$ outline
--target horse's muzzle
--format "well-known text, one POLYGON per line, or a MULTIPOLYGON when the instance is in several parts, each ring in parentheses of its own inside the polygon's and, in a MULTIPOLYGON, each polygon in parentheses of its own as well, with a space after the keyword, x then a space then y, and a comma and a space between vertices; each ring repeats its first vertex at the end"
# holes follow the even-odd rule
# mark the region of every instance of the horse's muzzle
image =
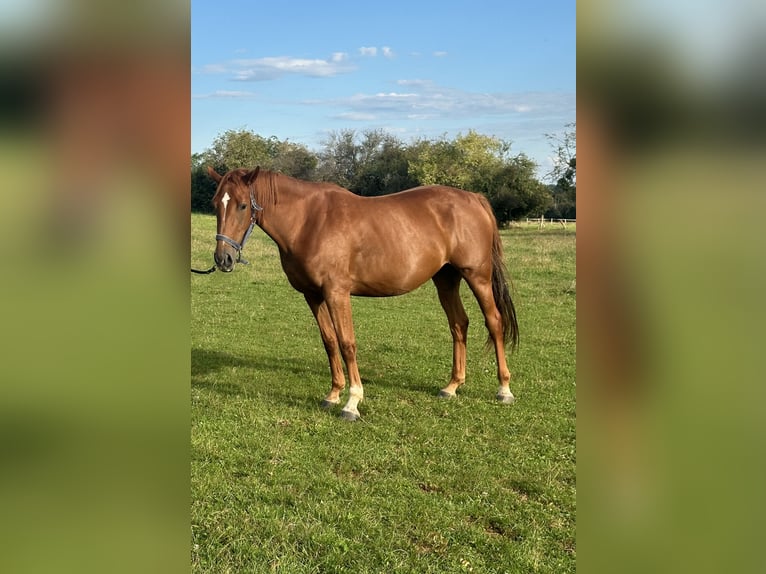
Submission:
POLYGON ((232 256, 228 251, 224 249, 220 254, 217 250, 213 253, 214 259, 217 266, 221 271, 225 272, 229 272, 233 271, 235 260, 232 256))

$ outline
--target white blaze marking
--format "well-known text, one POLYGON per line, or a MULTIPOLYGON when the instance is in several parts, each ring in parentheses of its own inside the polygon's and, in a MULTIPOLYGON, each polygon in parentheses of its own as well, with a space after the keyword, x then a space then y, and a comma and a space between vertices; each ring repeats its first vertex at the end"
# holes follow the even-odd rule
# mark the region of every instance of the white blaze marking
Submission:
POLYGON ((221 224, 222 228, 225 221, 225 220, 227 205, 230 199, 228 192, 226 192, 221 199, 221 201, 223 205, 223 211, 221 219, 221 224))

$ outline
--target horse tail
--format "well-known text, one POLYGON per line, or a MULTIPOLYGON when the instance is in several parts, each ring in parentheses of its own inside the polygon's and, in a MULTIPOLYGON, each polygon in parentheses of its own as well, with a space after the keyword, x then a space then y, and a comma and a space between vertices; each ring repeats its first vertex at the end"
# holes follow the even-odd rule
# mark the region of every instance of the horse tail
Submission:
POLYGON ((502 245, 497 227, 495 227, 493 240, 492 257, 492 286, 494 299, 502 318, 503 334, 505 343, 511 342, 511 349, 513 350, 517 347, 519 340, 519 330, 515 307, 510 294, 507 275, 508 275, 503 256, 502 245))
MULTIPOLYGON (((519 340, 519 330, 515 307, 510 293, 508 272, 505 264, 502 244, 495 215, 489 202, 483 195, 479 195, 481 204, 490 216, 493 227, 492 256, 492 291, 496 306, 501 315, 504 343, 510 342, 512 351, 517 347, 519 340)), ((487 346, 492 346, 491 334, 487 342, 487 346)))

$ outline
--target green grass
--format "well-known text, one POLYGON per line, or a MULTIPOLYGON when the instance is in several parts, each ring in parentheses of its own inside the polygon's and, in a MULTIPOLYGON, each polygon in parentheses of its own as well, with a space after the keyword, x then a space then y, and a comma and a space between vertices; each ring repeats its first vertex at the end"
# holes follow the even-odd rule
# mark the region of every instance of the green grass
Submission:
MULTIPOLYGON (((251 266, 238 266, 233 274, 192 275, 192 358, 191 559, 193 572, 366 573, 397 572, 428 573, 575 572, 575 308, 575 227, 529 226, 502 231, 521 332, 521 345, 509 361, 516 404, 497 405, 494 355, 483 350, 486 334, 478 306, 465 285, 462 294, 470 319, 467 382, 453 401, 438 400, 436 394, 450 379, 452 338, 431 282, 409 295, 385 299, 355 299, 353 308, 365 399, 360 405, 361 421, 349 424, 338 417, 340 406, 328 412, 319 407, 330 386, 329 370, 318 330, 302 296, 290 288, 281 270, 275 245, 257 229, 244 252, 251 266)), ((209 268, 214 242, 215 218, 196 214, 192 218, 192 266, 209 268)))

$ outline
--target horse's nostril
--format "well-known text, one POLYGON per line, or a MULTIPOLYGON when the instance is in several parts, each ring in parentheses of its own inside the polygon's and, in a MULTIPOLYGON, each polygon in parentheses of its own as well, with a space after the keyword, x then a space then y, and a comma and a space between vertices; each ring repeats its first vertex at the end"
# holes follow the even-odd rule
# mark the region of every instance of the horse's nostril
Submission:
POLYGON ((214 252, 214 259, 217 265, 223 270, 227 270, 232 268, 234 264, 234 261, 231 255, 227 253, 222 253, 214 252))

